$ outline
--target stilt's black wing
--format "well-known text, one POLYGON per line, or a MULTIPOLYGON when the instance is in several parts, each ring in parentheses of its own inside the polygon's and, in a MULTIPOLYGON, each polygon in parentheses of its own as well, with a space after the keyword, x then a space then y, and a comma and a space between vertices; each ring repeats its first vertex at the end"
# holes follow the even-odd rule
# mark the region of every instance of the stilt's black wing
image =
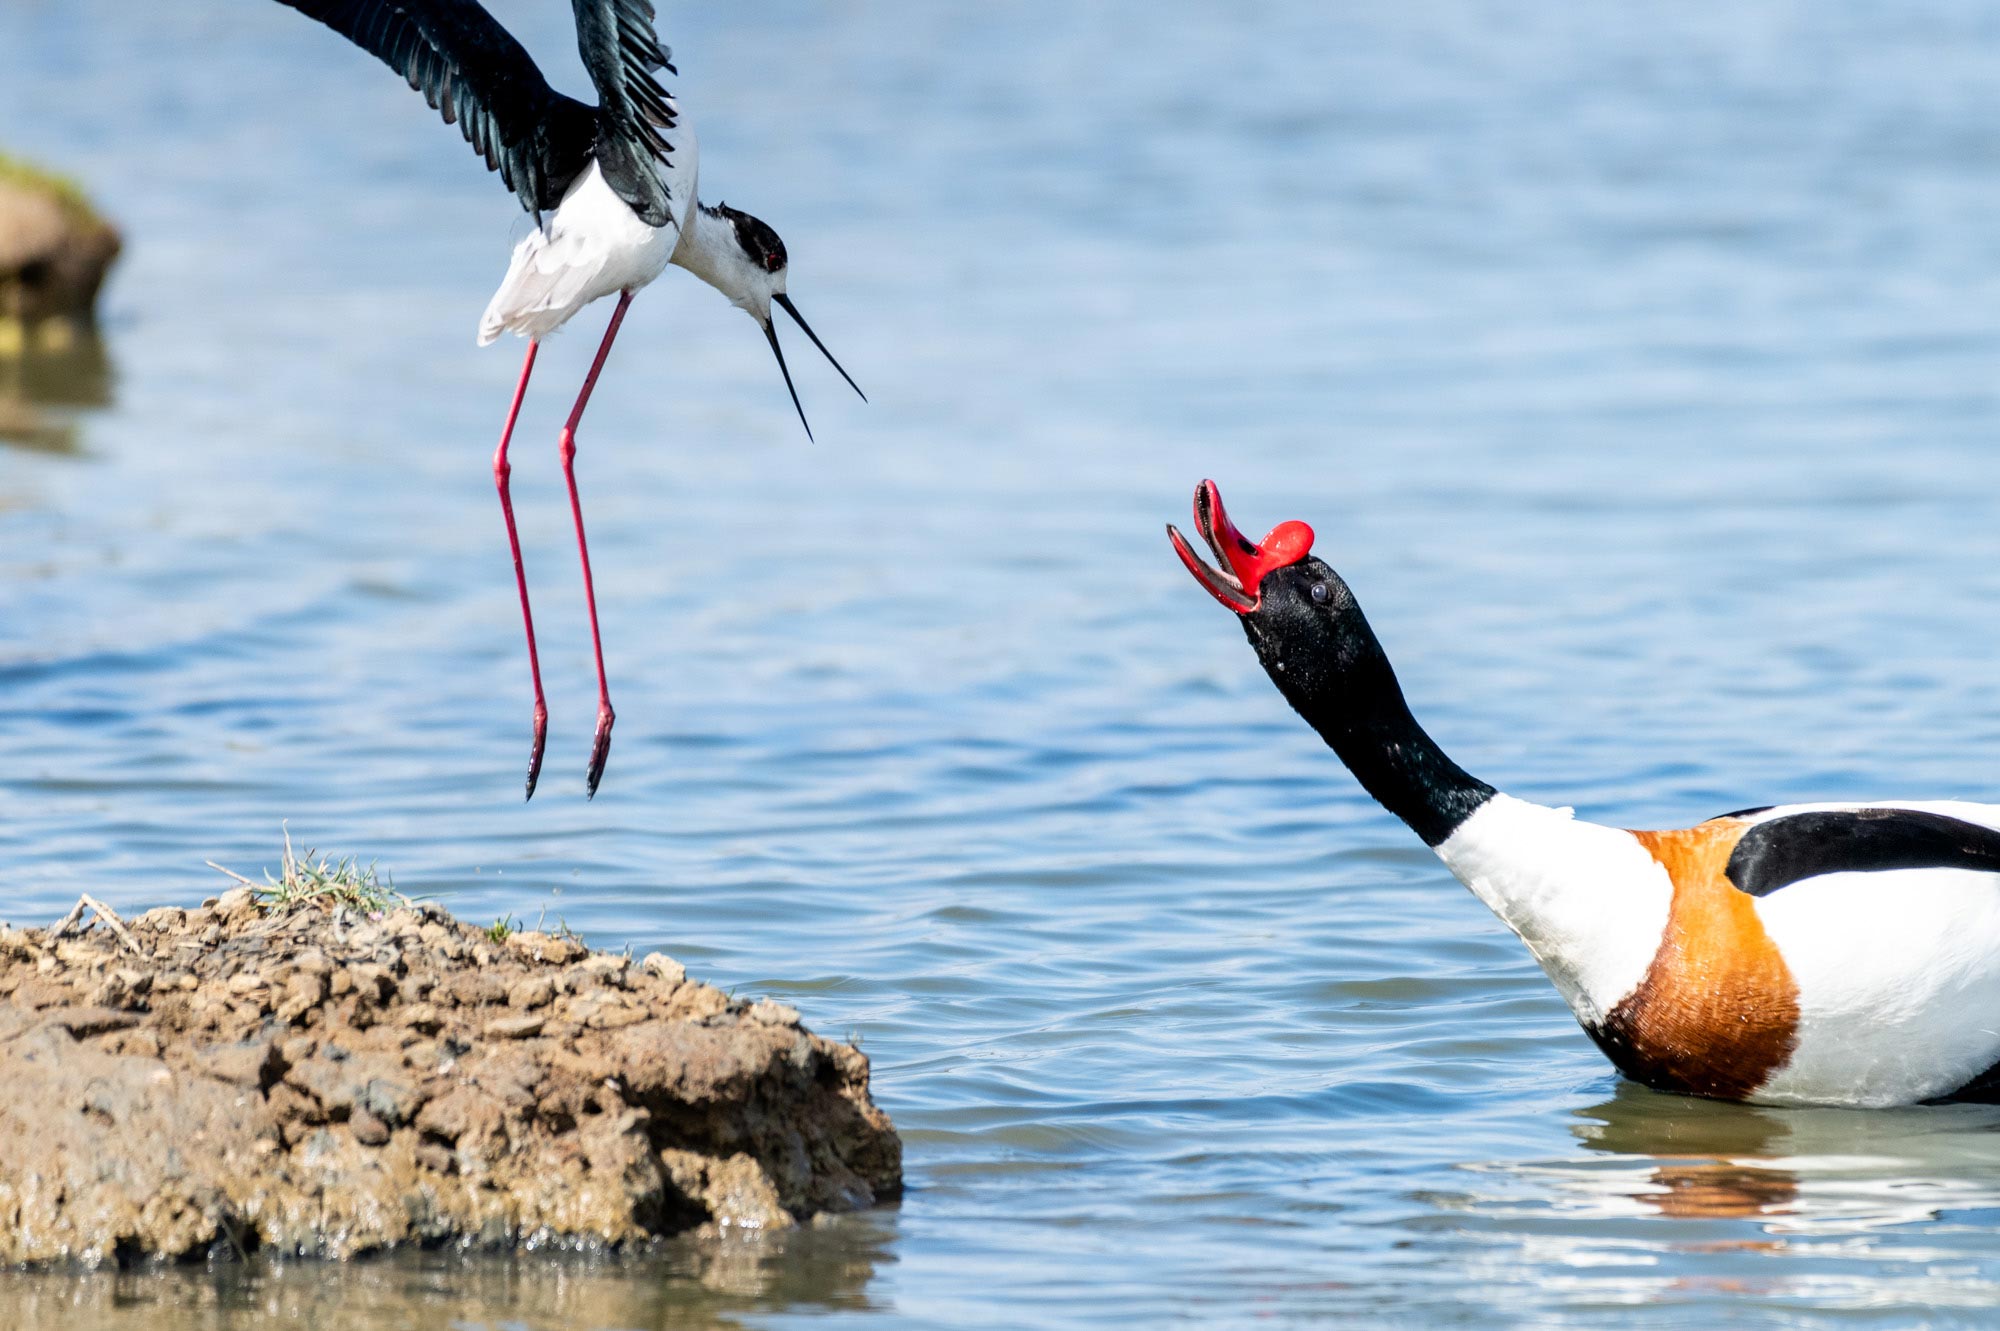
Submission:
POLYGON ((674 110, 656 76, 659 70, 674 72, 670 51, 659 42, 654 25, 655 10, 651 0, 572 0, 577 26, 579 51, 600 97, 597 157, 608 184, 649 226, 666 227, 674 218, 661 168, 668 163, 671 149, 666 133, 677 123, 674 110))
POLYGON ((597 137, 598 115, 591 107, 553 91, 523 47, 474 0, 279 0, 334 29, 396 70, 450 123, 454 123, 532 214, 556 207, 570 181, 588 165, 597 137))

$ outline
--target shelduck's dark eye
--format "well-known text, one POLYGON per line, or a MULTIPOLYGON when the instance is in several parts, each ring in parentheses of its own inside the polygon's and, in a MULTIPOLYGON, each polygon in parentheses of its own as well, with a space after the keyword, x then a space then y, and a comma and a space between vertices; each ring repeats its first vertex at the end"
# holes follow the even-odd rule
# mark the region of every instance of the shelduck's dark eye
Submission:
POLYGON ((1311 599, 1317 604, 1325 604, 1330 597, 1330 590, 1327 584, 1323 582, 1319 582, 1312 585, 1310 592, 1311 599))

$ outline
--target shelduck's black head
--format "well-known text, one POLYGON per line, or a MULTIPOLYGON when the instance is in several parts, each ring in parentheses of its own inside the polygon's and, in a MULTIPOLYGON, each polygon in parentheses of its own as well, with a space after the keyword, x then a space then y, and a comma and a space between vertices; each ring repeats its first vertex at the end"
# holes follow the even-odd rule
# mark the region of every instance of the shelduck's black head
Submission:
POLYGON ((1204 480, 1194 494, 1194 525, 1217 562, 1209 565, 1171 523, 1167 533, 1181 561, 1215 599, 1238 616, 1265 670, 1293 708, 1318 731, 1377 800, 1408 823, 1428 844, 1437 845, 1494 791, 1453 765, 1412 719, 1389 661, 1347 583, 1312 552, 1313 530, 1303 522, 1284 522, 1254 544, 1229 521, 1215 482, 1204 480))
MULTIPOLYGON (((1379 658, 1381 652, 1349 587, 1334 570, 1310 552, 1315 533, 1305 522, 1282 523, 1254 544, 1229 520, 1216 483, 1205 479, 1194 493, 1194 528, 1217 560, 1214 566, 1204 561, 1176 528, 1168 526, 1169 537, 1183 563, 1217 601, 1238 615, 1264 667, 1290 702, 1317 725, 1347 701, 1352 691, 1340 682, 1371 654, 1379 658)), ((1361 697, 1352 701, 1363 706, 1375 700, 1361 697)))
POLYGON ((1315 534, 1307 524, 1297 521, 1282 522, 1260 542, 1253 543, 1230 522, 1215 482, 1205 479, 1195 491, 1193 513, 1195 529, 1216 559, 1214 566, 1205 562, 1172 523, 1166 529, 1183 564, 1218 602, 1242 617, 1252 642, 1290 637, 1311 638, 1339 623, 1343 613, 1357 609, 1351 591, 1332 569, 1310 553, 1315 534))

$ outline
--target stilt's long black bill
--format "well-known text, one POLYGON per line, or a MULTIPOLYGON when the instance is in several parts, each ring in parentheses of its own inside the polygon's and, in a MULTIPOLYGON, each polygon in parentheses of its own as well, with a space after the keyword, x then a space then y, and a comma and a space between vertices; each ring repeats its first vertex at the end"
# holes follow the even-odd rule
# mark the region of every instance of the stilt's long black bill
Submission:
POLYGON ((762 326, 779 365, 787 387, 808 437, 809 441, 813 441, 813 437, 788 370, 775 329, 774 321, 766 320, 762 326))
POLYGON ((804 320, 786 294, 779 293, 773 296, 774 301, 788 312, 815 345, 863 400, 867 401, 866 396, 804 320))

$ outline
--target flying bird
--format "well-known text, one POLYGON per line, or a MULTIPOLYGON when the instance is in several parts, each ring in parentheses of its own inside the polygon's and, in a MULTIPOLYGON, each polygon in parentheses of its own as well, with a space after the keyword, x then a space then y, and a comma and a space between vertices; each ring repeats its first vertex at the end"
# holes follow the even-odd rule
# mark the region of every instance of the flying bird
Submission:
POLYGON ((575 432, 634 293, 676 264, 714 287, 757 322, 769 343, 809 439, 810 433, 773 324, 773 306, 785 310, 858 395, 862 392, 803 319, 786 293, 788 262, 784 244, 771 226, 722 202, 710 207, 697 199, 697 140, 677 99, 660 84, 659 75, 678 73, 657 36, 651 0, 572 0, 579 50, 599 98, 594 107, 553 90, 524 48, 475 0, 279 0, 328 26, 393 68, 461 133, 538 223, 515 247, 506 276, 484 312, 477 337, 483 347, 510 331, 528 342, 493 464, 519 591, 534 689, 533 741, 525 788, 531 799, 540 774, 548 720, 527 587, 510 494, 509 444, 541 340, 605 295, 619 299, 558 441, 579 548, 599 691, 598 717, 587 774, 587 793, 594 797, 605 766, 615 716, 609 699, 584 525, 574 472, 575 432))
POLYGON ((1216 561, 1210 565, 1172 525, 1167 532, 1181 560, 1215 599, 1236 614, 1270 679, 1376 800, 1406 823, 1528 946, 1594 1042, 1627 1077, 1660 1090, 1761 1104, 1890 1107, 1946 1099, 2000 1101, 2000 804, 1950 800, 1796 804, 1741 810, 1679 830, 1628 832, 1503 794, 1456 765, 1412 717, 1386 654, 1343 578, 1311 552, 1313 533, 1304 522, 1285 522, 1254 544, 1231 524, 1212 480, 1195 492, 1194 527, 1216 561))

